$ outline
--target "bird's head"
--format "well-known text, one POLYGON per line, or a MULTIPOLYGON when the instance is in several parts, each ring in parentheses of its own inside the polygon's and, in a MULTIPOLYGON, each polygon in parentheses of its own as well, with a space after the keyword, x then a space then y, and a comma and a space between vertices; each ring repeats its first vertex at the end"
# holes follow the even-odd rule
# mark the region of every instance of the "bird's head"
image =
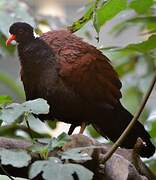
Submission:
POLYGON ((33 27, 26 23, 22 22, 17 22, 13 24, 10 27, 9 31, 11 35, 10 36, 6 42, 6 45, 10 45, 10 43, 14 40, 19 43, 22 43, 30 41, 32 39, 34 39, 33 28, 33 27))

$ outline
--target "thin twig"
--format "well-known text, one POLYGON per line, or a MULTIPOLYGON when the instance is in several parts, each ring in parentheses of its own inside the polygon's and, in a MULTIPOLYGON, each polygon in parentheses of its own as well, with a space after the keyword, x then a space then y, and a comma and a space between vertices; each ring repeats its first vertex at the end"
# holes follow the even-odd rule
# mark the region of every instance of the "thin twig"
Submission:
POLYGON ((114 144, 110 150, 111 151, 108 151, 105 155, 103 159, 103 162, 101 163, 105 163, 112 155, 121 144, 128 134, 132 128, 135 124, 143 110, 147 101, 148 100, 151 93, 153 89, 156 82, 156 72, 155 74, 152 81, 151 82, 149 89, 148 89, 146 94, 145 97, 144 97, 139 109, 138 110, 135 114, 133 118, 127 127, 118 139, 114 144))
POLYGON ((15 180, 15 179, 11 177, 11 176, 4 168, 0 163, 0 167, 4 173, 9 179, 14 180, 15 180))

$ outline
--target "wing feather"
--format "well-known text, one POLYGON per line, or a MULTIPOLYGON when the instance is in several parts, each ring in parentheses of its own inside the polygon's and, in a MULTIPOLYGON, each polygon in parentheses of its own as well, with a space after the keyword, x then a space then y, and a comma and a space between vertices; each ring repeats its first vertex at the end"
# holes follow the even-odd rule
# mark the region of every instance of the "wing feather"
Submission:
POLYGON ((113 106, 118 103, 119 99, 121 98, 121 94, 120 90, 121 86, 121 83, 118 78, 117 74, 112 67, 105 56, 102 55, 100 56, 96 54, 88 53, 74 61, 68 62, 70 61, 63 60, 65 61, 60 61, 60 74, 64 81, 66 83, 71 87, 73 88, 76 93, 78 93, 86 99, 86 101, 93 102, 99 104, 108 104, 112 106, 113 106))

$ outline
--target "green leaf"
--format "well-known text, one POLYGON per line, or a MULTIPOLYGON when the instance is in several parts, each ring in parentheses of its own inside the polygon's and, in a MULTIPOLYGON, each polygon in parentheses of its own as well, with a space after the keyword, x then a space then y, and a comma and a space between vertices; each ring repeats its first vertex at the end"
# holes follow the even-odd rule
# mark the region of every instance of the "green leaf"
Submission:
POLYGON ((64 132, 62 133, 56 138, 52 138, 49 144, 49 151, 51 151, 57 148, 63 147, 67 142, 71 140, 71 137, 65 133, 64 132))
POLYGON ((87 130, 92 137, 95 138, 99 138, 100 136, 100 135, 95 129, 92 125, 89 125, 87 128, 87 130))
POLYGON ((29 177, 30 179, 34 178, 42 172, 42 177, 47 180, 62 180, 66 179, 70 180, 74 180, 74 178, 73 174, 76 174, 78 178, 78 179, 83 180, 91 180, 93 176, 93 173, 84 167, 80 165, 76 164, 70 164, 72 163, 66 164, 62 164, 60 160, 58 158, 54 158, 54 157, 46 161, 37 161, 34 163, 32 165, 29 172, 29 177))
POLYGON ((16 150, 18 149, 14 150, 12 148, 12 150, 1 148, 0 149, 0 155, 1 163, 4 165, 13 165, 11 166, 20 168, 23 167, 28 166, 29 163, 31 159, 31 157, 26 151, 22 150, 16 150))
POLYGON ((14 104, 11 104, 7 106, 3 109, 2 110, 0 116, 0 120, 1 120, 8 124, 14 123, 19 117, 23 115, 24 111, 24 109, 18 104, 12 103, 14 104))
POLYGON ((59 122, 55 119, 56 120, 48 120, 46 121, 48 125, 51 129, 53 129, 57 128, 57 122, 59 122))
POLYGON ((91 7, 90 7, 80 19, 76 21, 70 26, 68 28, 73 32, 75 32, 82 28, 92 17, 93 13, 93 10, 94 6, 93 6, 91 7))
POLYGON ((126 22, 129 23, 139 23, 144 22, 144 23, 148 22, 152 22, 155 23, 156 21, 156 16, 143 16, 139 17, 135 17, 125 21, 126 24, 126 22))
POLYGON ((7 85, 9 89, 19 97, 23 99, 24 99, 24 94, 23 90, 19 86, 16 81, 15 79, 14 79, 6 73, 2 72, 4 73, 0 72, 0 83, 2 83, 6 85, 6 87, 7 85))
POLYGON ((45 114, 49 112, 49 105, 48 105, 46 100, 42 99, 39 98, 39 99, 28 101, 21 104, 16 103, 16 104, 14 103, 7 106, 3 108, 1 113, 0 116, 0 120, 1 120, 7 123, 8 124, 10 124, 14 122, 21 116, 25 113, 26 113, 30 114, 28 113, 41 114, 45 114))
POLYGON ((37 114, 48 114, 49 110, 49 105, 48 105, 46 100, 39 98, 34 100, 24 102, 22 105, 22 107, 26 110, 24 111, 32 113, 37 114))
POLYGON ((94 26, 97 32, 99 33, 101 26, 102 26, 109 20, 110 20, 120 12, 126 9, 127 5, 127 0, 108 0, 105 4, 98 9, 97 8, 96 13, 94 21, 94 26))
POLYGON ((54 150, 54 149, 63 147, 70 139, 71 141, 71 137, 65 133, 60 134, 56 139, 55 137, 51 139, 50 138, 38 139, 37 138, 37 143, 35 142, 29 149, 34 152, 40 153, 40 155, 44 158, 42 159, 47 159, 48 157, 49 152, 54 150))
POLYGON ((9 45, 11 46, 6 46, 6 38, 2 33, 1 31, 0 33, 0 43, 2 51, 1 55, 2 54, 4 56, 5 56, 9 53, 13 54, 15 52, 16 46, 11 44, 9 45))
POLYGON ((156 172, 156 158, 154 156, 151 160, 151 158, 144 161, 145 163, 146 164, 147 164, 151 171, 152 169, 152 172, 156 172))
POLYGON ((131 26, 136 26, 137 23, 137 25, 140 24, 144 26, 144 28, 142 28, 141 29, 142 32, 144 29, 145 28, 147 28, 154 31, 156 28, 156 16, 150 15, 152 16, 138 16, 128 19, 125 20, 120 22, 119 23, 114 25, 112 29, 111 28, 110 33, 114 33, 115 35, 116 36, 117 36, 129 28, 133 27, 131 26))
POLYGON ((129 5, 130 8, 134 9, 137 13, 141 14, 145 14, 154 3, 154 1, 152 0, 132 0, 132 1, 129 5))
POLYGON ((140 100, 142 96, 142 94, 137 86, 132 86, 132 85, 127 89, 125 90, 123 96, 122 101, 124 105, 125 103, 125 105, 130 112, 134 113, 136 110, 136 108, 139 104, 140 100))
POLYGON ((115 50, 118 51, 132 51, 136 52, 145 53, 150 51, 156 48, 156 35, 153 35, 151 36, 146 40, 140 43, 133 44, 129 44, 129 45, 123 48, 117 49, 115 50))
POLYGON ((0 96, 0 105, 3 104, 8 104, 12 102, 12 98, 9 96, 2 95, 4 96, 0 96))
POLYGON ((88 147, 83 147, 70 149, 62 153, 61 154, 61 159, 65 159, 79 161, 87 161, 93 159, 88 155, 87 150, 93 148, 90 146, 88 147))
POLYGON ((156 120, 155 122, 156 117, 152 120, 153 121, 149 123, 151 123, 151 128, 149 132, 151 136, 151 137, 155 137, 156 139, 156 120))

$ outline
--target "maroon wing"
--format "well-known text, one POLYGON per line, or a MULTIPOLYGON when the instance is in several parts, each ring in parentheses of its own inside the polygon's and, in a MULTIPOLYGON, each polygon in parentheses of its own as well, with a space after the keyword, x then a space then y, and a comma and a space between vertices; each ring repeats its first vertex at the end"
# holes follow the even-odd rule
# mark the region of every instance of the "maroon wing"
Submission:
POLYGON ((87 43, 86 43, 76 36, 70 33, 69 31, 62 30, 60 31, 55 31, 44 34, 42 37, 52 48, 58 56, 59 70, 59 74, 64 83, 71 89, 71 88, 82 97, 87 101, 99 104, 105 104, 113 106, 117 103, 121 97, 121 93, 120 90, 121 86, 121 82, 119 81, 118 76, 111 65, 107 57, 105 56, 93 46, 87 43))

